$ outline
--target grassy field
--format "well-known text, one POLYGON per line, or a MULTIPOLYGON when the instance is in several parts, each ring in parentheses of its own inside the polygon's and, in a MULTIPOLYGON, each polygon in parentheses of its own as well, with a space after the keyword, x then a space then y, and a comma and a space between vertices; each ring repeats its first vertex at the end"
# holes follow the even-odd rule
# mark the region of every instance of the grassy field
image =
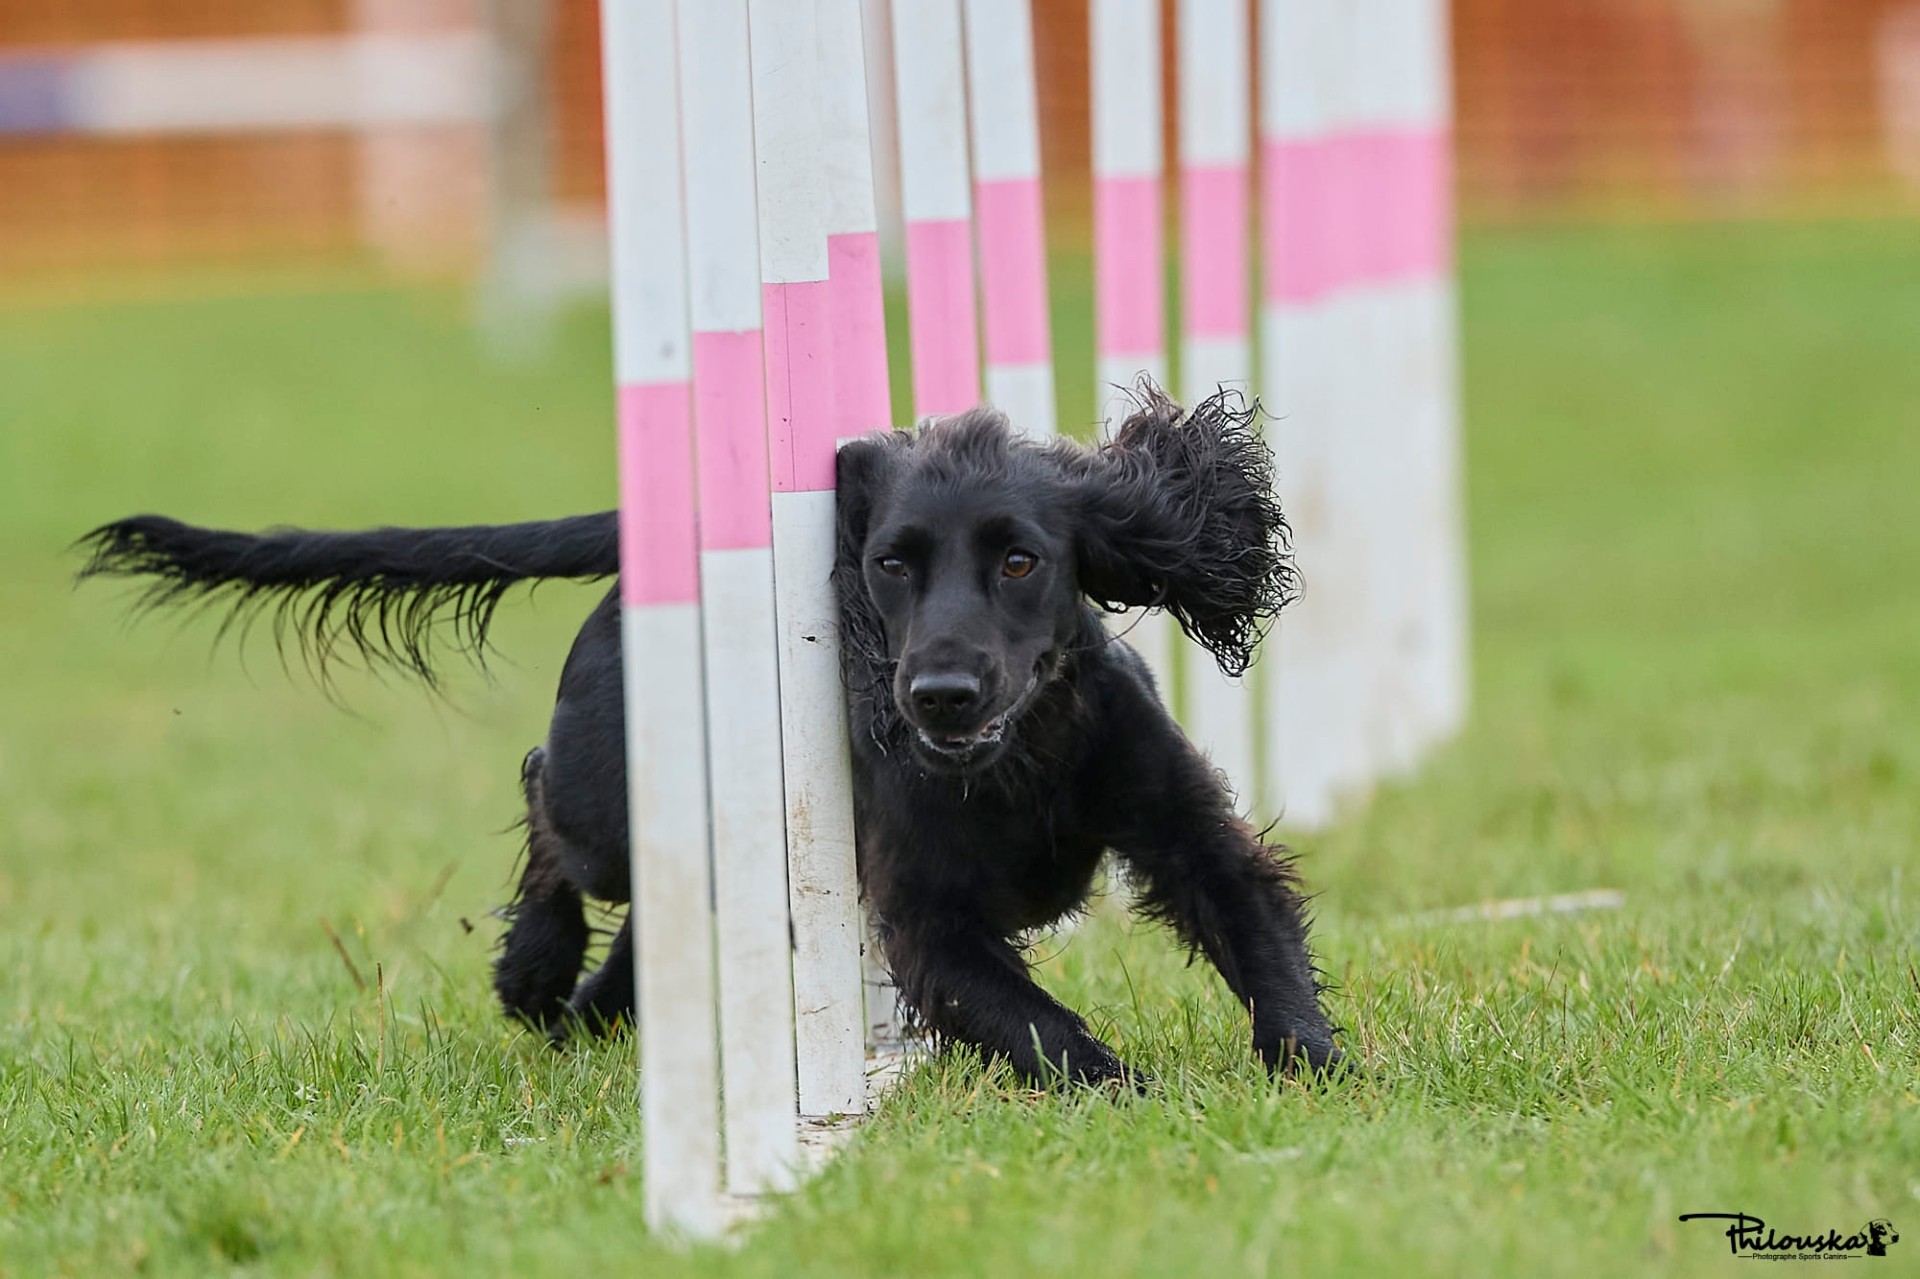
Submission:
POLYGON ((68 540, 98 520, 143 508, 232 524, 499 521, 602 507, 612 501, 604 315, 574 316, 551 360, 503 372, 478 350, 452 297, 359 291, 0 312, 0 1257, 0 1275, 578 1273, 779 1275, 1706 1274, 1725 1264, 1725 1238, 1678 1213, 1743 1210, 1809 1233, 1887 1217, 1909 1235, 1892 1256, 1920 1259, 1920 608, 1920 227, 1858 226, 1536 234, 1475 239, 1464 258, 1478 701, 1467 735, 1330 831, 1298 841, 1319 900, 1319 944, 1367 1076, 1326 1090, 1269 1082, 1247 1059, 1240 1016, 1208 970, 1185 967, 1164 935, 1105 919, 1050 947, 1044 978, 1165 1085, 1143 1100, 1028 1092, 956 1060, 914 1074, 846 1155, 727 1250, 671 1251, 643 1231, 631 1042, 551 1054, 496 1017, 484 975, 514 855, 516 763, 541 733, 559 659, 590 594, 554 586, 506 612, 493 679, 465 678, 447 701, 349 678, 345 713, 281 670, 267 643, 211 654, 208 621, 126 623, 117 589, 70 590, 68 540), (1624 891, 1621 910, 1495 923, 1436 916, 1466 902, 1595 887, 1624 891))

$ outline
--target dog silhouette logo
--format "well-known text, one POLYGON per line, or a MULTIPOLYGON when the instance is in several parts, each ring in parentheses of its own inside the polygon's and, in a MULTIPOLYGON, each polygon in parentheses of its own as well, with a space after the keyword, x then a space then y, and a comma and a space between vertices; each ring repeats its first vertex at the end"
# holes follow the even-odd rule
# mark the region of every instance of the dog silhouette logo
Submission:
POLYGON ((1887 1245, 1899 1242, 1900 1236, 1889 1221, 1885 1219, 1873 1219, 1868 1223, 1867 1230, 1869 1241, 1866 1252, 1868 1256, 1881 1257, 1887 1255, 1887 1245))

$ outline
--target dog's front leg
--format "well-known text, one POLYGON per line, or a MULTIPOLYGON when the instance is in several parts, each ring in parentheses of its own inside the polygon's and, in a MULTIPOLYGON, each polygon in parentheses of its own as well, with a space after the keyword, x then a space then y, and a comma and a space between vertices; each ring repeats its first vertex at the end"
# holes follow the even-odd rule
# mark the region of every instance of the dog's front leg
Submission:
POLYGON ((1042 1084, 1063 1076, 1080 1082, 1141 1081, 1144 1077, 1128 1068, 1106 1044, 1094 1036, 1081 1018, 1047 994, 1031 978, 1026 961, 1012 944, 988 931, 969 931, 935 925, 911 931, 890 927, 882 945, 903 1002, 925 1027, 944 1039, 975 1045, 988 1057, 1005 1057, 1024 1078, 1042 1084))
POLYGON ((1236 818, 1193 825, 1181 839, 1122 850, 1123 857, 1143 882, 1142 911, 1171 925, 1185 942, 1205 954, 1252 1017, 1252 1046, 1269 1069, 1290 1068, 1298 1060, 1319 1071, 1339 1060, 1330 1025, 1320 1006, 1317 976, 1308 948, 1304 908, 1285 863, 1236 818))
POLYGON ((1253 1047, 1270 1069, 1290 1067, 1297 1059, 1320 1071, 1340 1059, 1321 1006, 1316 971, 1308 947, 1304 903, 1283 850, 1269 847, 1233 812, 1231 796, 1208 761, 1188 743, 1164 711, 1137 694, 1128 715, 1132 730, 1106 739, 1114 742, 1092 806, 1115 822, 1108 841, 1142 883, 1141 911, 1170 925, 1186 943, 1207 956, 1252 1018, 1253 1047))

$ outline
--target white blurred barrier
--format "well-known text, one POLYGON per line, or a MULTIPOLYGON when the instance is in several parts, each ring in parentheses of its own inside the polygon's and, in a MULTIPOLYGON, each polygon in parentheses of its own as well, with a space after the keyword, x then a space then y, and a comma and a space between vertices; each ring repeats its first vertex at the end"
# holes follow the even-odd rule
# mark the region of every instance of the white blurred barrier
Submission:
MULTIPOLYGON (((38 72, 31 118, 23 92, 12 129, 22 130, 30 117, 37 131, 65 131, 118 136, 187 133, 267 132, 300 129, 367 129, 402 125, 463 124, 483 121, 490 115, 489 39, 477 30, 435 32, 92 43, 76 51, 30 57, 38 72)), ((0 59, 0 68, 20 75, 30 56, 17 52, 0 59)))

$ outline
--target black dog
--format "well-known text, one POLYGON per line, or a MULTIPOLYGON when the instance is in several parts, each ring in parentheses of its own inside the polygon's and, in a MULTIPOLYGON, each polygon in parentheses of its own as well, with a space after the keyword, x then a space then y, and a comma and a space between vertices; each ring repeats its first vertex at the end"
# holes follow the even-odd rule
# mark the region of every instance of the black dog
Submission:
MULTIPOLYGON (((850 713, 861 882, 905 1007, 927 1031, 1008 1059, 1028 1079, 1114 1080, 1133 1075, 1078 1017, 1031 981, 1021 939, 1083 904, 1104 851, 1117 853, 1139 889, 1142 909, 1208 958, 1252 1016, 1254 1049, 1270 1068, 1337 1061, 1290 862, 1239 819, 1221 779, 1170 719, 1140 658, 1104 629, 1099 608, 1162 606, 1232 674, 1247 668, 1264 624, 1295 592, 1284 522, 1271 495, 1270 456, 1250 426, 1256 410, 1220 395, 1188 414, 1148 387, 1139 410, 1102 448, 1024 442, 990 409, 847 445, 840 454, 838 588, 850 713)), ((147 603, 223 599, 238 618, 265 607, 323 669, 340 642, 431 680, 436 619, 477 651, 503 592, 523 580, 602 577, 618 571, 614 514, 541 523, 456 529, 244 535, 142 515, 94 531, 87 573, 152 576, 147 603)), ((614 1025, 633 1005, 630 923, 622 926, 601 968, 579 981, 589 937, 582 896, 624 903, 630 896, 618 608, 611 593, 585 622, 564 668, 549 737, 523 765, 530 849, 494 980, 503 1007, 560 1037, 571 1019, 614 1025)))

